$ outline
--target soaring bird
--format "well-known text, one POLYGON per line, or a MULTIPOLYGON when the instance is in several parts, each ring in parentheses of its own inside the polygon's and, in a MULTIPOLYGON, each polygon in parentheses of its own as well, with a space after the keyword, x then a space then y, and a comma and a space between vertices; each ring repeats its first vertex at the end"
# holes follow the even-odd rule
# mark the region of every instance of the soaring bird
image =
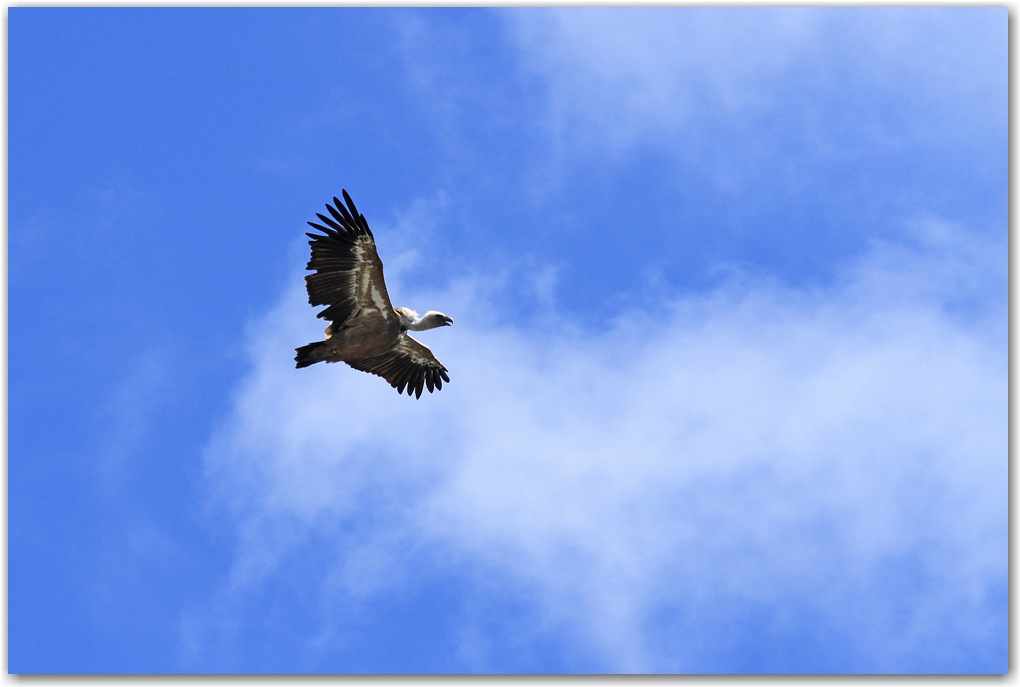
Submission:
POLYGON ((306 268, 316 272, 305 277, 310 305, 328 307, 316 316, 332 323, 325 330, 326 339, 297 348, 296 367, 301 368, 320 362, 344 362, 355 369, 382 377, 401 393, 419 398, 426 385, 430 393, 450 381, 447 370, 427 346, 414 339, 407 333, 452 325, 453 319, 440 312, 430 310, 420 317, 410 308, 392 306, 385 285, 382 263, 377 252, 374 237, 364 216, 359 213, 346 190, 341 191, 347 207, 334 197, 334 206, 326 205, 329 216, 316 213, 322 224, 307 222, 310 226, 324 234, 310 233, 311 258, 306 268))

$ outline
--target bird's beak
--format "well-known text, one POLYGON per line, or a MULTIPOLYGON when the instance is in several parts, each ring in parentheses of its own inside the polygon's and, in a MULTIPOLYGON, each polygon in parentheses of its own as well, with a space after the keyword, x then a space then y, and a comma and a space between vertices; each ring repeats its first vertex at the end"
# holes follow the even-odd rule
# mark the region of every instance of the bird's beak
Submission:
POLYGON ((452 325, 453 321, 454 321, 453 318, 446 316, 443 317, 444 322, 444 326, 448 326, 452 325))

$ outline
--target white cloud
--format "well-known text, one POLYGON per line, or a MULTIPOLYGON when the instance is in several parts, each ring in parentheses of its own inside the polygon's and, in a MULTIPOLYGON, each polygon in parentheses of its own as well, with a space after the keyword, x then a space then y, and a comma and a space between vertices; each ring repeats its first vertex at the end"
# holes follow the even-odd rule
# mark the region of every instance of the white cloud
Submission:
POLYGON ((540 76, 547 88, 546 126, 561 150, 603 150, 618 153, 635 145, 678 144, 683 158, 716 165, 740 152, 743 165, 759 158, 774 166, 776 152, 792 138, 816 154, 833 159, 920 142, 930 146, 1005 130, 1006 12, 1000 8, 687 8, 570 8, 505 11, 509 34, 520 49, 525 70, 540 76), (732 138, 744 140, 738 147, 721 143, 732 138))
MULTIPOLYGON (((498 276, 469 275, 439 291, 413 288, 418 229, 446 203, 443 194, 404 213, 387 269, 395 305, 440 309, 456 318, 455 327, 421 335, 451 371, 451 385, 418 401, 398 396, 383 381, 339 365, 293 370, 293 347, 322 337, 296 277, 293 290, 249 333, 253 370, 238 390, 234 408, 207 449, 208 478, 236 526, 239 543, 221 612, 301 559, 320 599, 320 631, 307 642, 310 652, 343 640, 345 618, 369 611, 359 603, 417 587, 430 566, 471 570, 490 585, 478 593, 519 598, 530 610, 531 631, 600 658, 574 659, 582 670, 740 670, 750 645, 773 641, 804 670, 992 670, 1001 667, 1006 563, 1006 339, 1004 251, 949 223, 924 217, 895 232, 905 243, 876 244, 829 288, 800 289, 734 272, 723 288, 665 303, 655 311, 625 310, 606 331, 557 313, 556 269, 536 263, 527 283, 549 315, 528 330, 502 320, 493 307, 505 286, 498 276)), ((795 129, 821 157, 858 154, 862 145, 892 150, 906 140, 946 141, 997 125, 996 55, 973 47, 994 38, 994 21, 956 31, 957 13, 883 10, 882 19, 838 11, 596 10, 506 12, 528 68, 547 79, 549 128, 563 158, 577 165, 576 147, 619 151, 648 142, 741 173, 726 156, 759 155, 768 171, 785 158, 768 149, 768 118, 799 103, 795 129), (759 153, 713 138, 720 128, 763 146, 759 153), (847 98, 867 91, 865 107, 840 109, 847 75, 856 78, 847 98)), ((507 665, 487 624, 463 615, 461 670, 507 665)), ((191 616, 186 635, 201 638, 235 622, 191 616)))
MULTIPOLYGON (((398 304, 443 310, 457 318, 455 327, 421 335, 451 371, 452 382, 440 392, 416 401, 398 395, 379 379, 337 364, 293 370, 292 348, 319 337, 311 311, 297 287, 250 334, 253 371, 238 391, 234 411, 207 450, 208 476, 235 518, 240 541, 231 584, 234 592, 259 584, 312 536, 326 535, 336 546, 313 554, 328 557, 330 572, 319 580, 325 608, 337 598, 368 597, 416 584, 407 551, 485 571, 499 585, 532 600, 545 626, 598 653, 616 670, 688 670, 717 664, 750 633, 747 608, 767 608, 776 633, 798 637, 796 618, 782 620, 797 608, 853 639, 845 649, 861 669, 890 670, 953 665, 944 645, 969 647, 998 636, 1001 613, 988 597, 1004 589, 1006 558, 1006 366, 1004 301, 993 296, 1005 281, 1005 262, 954 228, 928 220, 918 224, 922 241, 915 247, 878 246, 830 290, 795 291, 771 282, 736 281, 712 294, 690 296, 651 312, 626 312, 608 331, 594 331, 583 321, 530 332, 502 322, 486 305, 496 280, 466 278, 442 292, 414 292, 395 269, 388 279, 398 304), (949 295, 976 297, 966 309, 949 307, 949 295), (908 573, 918 578, 904 587, 895 581, 908 573)), ((487 665, 481 628, 466 628, 465 651, 481 670, 487 665)))
MULTIPOLYGON (((814 14, 798 9, 786 12, 752 9, 666 9, 572 8, 552 10, 506 12, 512 31, 523 52, 526 65, 549 78, 551 102, 555 117, 576 118, 596 127, 600 138, 606 135, 628 137, 664 128, 677 129, 707 110, 730 112, 761 105, 771 84, 763 82, 768 75, 789 65, 809 37, 814 14)), ((609 141, 610 145, 626 143, 622 139, 609 141)))

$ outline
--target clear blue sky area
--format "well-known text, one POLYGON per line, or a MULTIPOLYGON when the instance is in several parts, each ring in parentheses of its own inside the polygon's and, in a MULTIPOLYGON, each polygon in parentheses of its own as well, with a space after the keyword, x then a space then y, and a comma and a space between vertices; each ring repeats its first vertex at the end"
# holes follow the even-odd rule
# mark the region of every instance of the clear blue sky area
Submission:
POLYGON ((1007 10, 1003 8, 312 9, 121 8, 9 8, 9 670, 13 673, 819 672, 1000 673, 1007 669, 1007 10), (293 369, 293 349, 322 335, 303 293, 306 225, 344 187, 374 229, 394 305, 446 311, 455 326, 420 335, 450 370, 451 384, 416 401, 343 364, 293 369))

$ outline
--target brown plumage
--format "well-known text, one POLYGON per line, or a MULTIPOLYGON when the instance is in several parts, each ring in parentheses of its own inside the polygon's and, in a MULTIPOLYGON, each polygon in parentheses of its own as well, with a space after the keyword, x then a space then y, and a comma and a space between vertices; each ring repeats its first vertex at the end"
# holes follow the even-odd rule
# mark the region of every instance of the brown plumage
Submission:
POLYGON ((359 214, 348 193, 342 190, 346 207, 334 196, 334 206, 326 205, 330 216, 316 213, 322 224, 307 222, 325 235, 310 233, 311 258, 306 268, 316 272, 305 277, 310 304, 329 306, 317 316, 332 322, 325 330, 326 339, 296 349, 297 369, 321 362, 344 362, 356 369, 383 377, 397 390, 420 398, 423 389, 441 389, 443 381, 449 382, 447 370, 435 357, 429 348, 408 335, 407 330, 419 331, 452 324, 453 319, 432 310, 422 317, 409 308, 392 308, 385 284, 382 263, 377 253, 374 237, 363 215, 359 214))

